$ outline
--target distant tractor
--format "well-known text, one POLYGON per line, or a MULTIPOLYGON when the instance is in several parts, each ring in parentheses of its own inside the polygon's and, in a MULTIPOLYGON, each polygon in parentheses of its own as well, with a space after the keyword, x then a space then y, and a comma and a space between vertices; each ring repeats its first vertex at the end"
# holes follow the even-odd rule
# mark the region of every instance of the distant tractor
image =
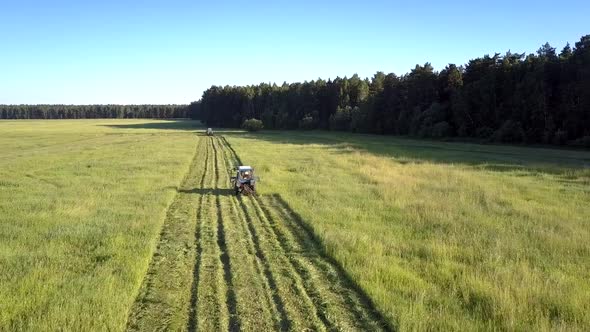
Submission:
POLYGON ((255 189, 256 179, 254 176, 254 169, 250 166, 240 166, 235 169, 237 171, 236 176, 231 177, 231 182, 236 195, 243 194, 255 194, 255 189))
POLYGON ((211 128, 207 128, 206 134, 209 136, 213 136, 214 132, 213 134, 213 129, 211 128))

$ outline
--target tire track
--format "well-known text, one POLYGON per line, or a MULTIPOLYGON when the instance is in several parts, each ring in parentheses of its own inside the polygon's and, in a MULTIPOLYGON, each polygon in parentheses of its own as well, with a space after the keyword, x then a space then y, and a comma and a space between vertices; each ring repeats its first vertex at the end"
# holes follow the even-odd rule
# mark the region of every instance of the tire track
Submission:
POLYGON ((277 194, 243 197, 234 197, 223 168, 242 161, 224 137, 203 137, 199 138, 195 155, 177 193, 168 209, 158 244, 139 293, 129 315, 127 330, 176 330, 201 331, 224 330, 234 331, 245 330, 312 330, 316 331, 337 330, 385 330, 389 329, 368 298, 339 265, 327 255, 309 225, 277 194))
MULTIPOLYGON (((259 237, 253 225, 253 222, 245 207, 242 199, 240 198, 237 202, 244 216, 244 220, 247 226, 248 234, 252 241, 257 259, 260 263, 267 287, 271 295, 274 310, 279 316, 277 324, 277 328, 281 330, 289 330, 291 327, 291 323, 285 310, 285 306, 278 292, 277 282, 272 274, 269 261, 265 254, 261 248, 259 237)), ((234 203, 236 202, 236 198, 233 198, 234 203)))
MULTIPOLYGON (((275 194, 271 196, 272 200, 267 203, 260 197, 254 196, 249 199, 256 215, 256 219, 262 221, 262 227, 268 229, 269 234, 278 244, 278 248, 287 258, 296 276, 303 284, 304 290, 311 300, 317 315, 328 330, 339 329, 391 330, 368 297, 362 291, 358 285, 353 282, 340 265, 325 253, 320 241, 309 227, 288 205, 280 196, 275 194)), ((238 164, 242 164, 241 159, 223 136, 221 139, 231 156, 238 164)), ((248 215, 244 200, 240 200, 244 214, 248 215)))
MULTIPOLYGON (((301 295, 312 304, 314 315, 320 319, 324 326, 329 330, 333 330, 335 327, 334 323, 327 317, 325 306, 325 302, 322 298, 315 285, 311 281, 312 277, 310 275, 298 262, 292 254, 296 252, 288 247, 286 238, 276 231, 268 219, 262 216, 259 212, 260 207, 257 204, 257 198, 253 197, 251 201, 253 208, 258 219, 261 221, 262 227, 266 228, 270 238, 272 238, 279 248, 281 253, 287 257, 287 263, 297 283, 303 285, 303 291, 300 291, 301 295)), ((242 208, 246 209, 245 204, 242 208)))
POLYGON ((258 203, 266 218, 272 219, 278 217, 284 222, 280 224, 286 226, 286 230, 277 229, 280 238, 291 248, 286 249, 301 253, 294 258, 297 266, 301 269, 300 273, 310 276, 318 276, 316 288, 324 291, 331 300, 333 306, 340 311, 345 311, 348 315, 348 319, 341 322, 348 324, 345 328, 366 329, 375 330, 392 329, 386 325, 384 318, 377 312, 369 298, 363 294, 361 289, 347 276, 345 271, 332 259, 324 254, 319 242, 303 222, 279 195, 274 194, 268 201, 258 203), (274 207, 269 210, 269 206, 274 207))
POLYGON ((234 263, 231 267, 236 277, 234 284, 237 293, 239 293, 238 309, 238 313, 245 323, 240 326, 245 330, 279 330, 280 327, 271 297, 269 288, 262 271, 261 271, 259 259, 256 255, 252 246, 252 242, 243 223, 243 219, 234 205, 233 197, 227 197, 226 203, 230 203, 227 212, 231 215, 231 219, 234 226, 229 238, 234 263))
POLYGON ((227 330, 228 326, 227 307, 223 265, 220 259, 221 253, 219 246, 219 231, 218 223, 219 221, 215 199, 216 194, 215 192, 216 182, 214 152, 211 137, 202 138, 207 142, 209 154, 207 168, 208 170, 204 186, 197 190, 204 198, 204 216, 201 231, 200 245, 202 249, 201 260, 198 279, 196 307, 195 312, 196 330, 208 331, 219 330, 227 330))
MULTIPOLYGON (((198 317, 197 312, 198 286, 199 282, 199 273, 201 265, 202 248, 201 239, 202 234, 201 233, 202 225, 204 221, 203 214, 203 204, 205 195, 199 195, 199 203, 197 215, 197 224, 195 230, 195 237, 196 259, 195 266, 193 270, 193 280, 191 288, 191 293, 189 310, 189 317, 187 325, 187 331, 195 331, 197 326, 198 317)), ((199 184, 200 188, 204 188, 206 175, 208 173, 209 155, 209 145, 207 144, 206 146, 204 170, 199 184)))
POLYGON ((190 189, 196 185, 199 177, 203 178, 206 174, 202 167, 198 167, 202 161, 203 153, 203 140, 198 141, 195 154, 177 192, 167 210, 157 245, 145 276, 135 301, 130 310, 127 323, 127 330, 143 330, 149 327, 153 329, 181 329, 186 323, 189 306, 191 277, 195 256, 193 232, 195 226, 186 220, 195 220, 201 205, 196 206, 199 202, 190 193, 190 189))
MULTIPOLYGON (((295 266, 293 261, 283 244, 283 240, 278 237, 274 230, 270 231, 263 221, 261 216, 255 208, 255 214, 260 227, 264 229, 266 233, 266 237, 270 239, 275 248, 277 248, 276 252, 280 253, 281 266, 287 270, 288 277, 295 286, 294 289, 295 295, 301 297, 309 311, 305 314, 305 310, 298 315, 303 317, 310 318, 310 314, 314 317, 321 321, 321 325, 315 325, 313 329, 323 328, 333 329, 334 325, 330 321, 321 309, 322 300, 315 291, 313 286, 306 282, 300 270, 295 266)), ((253 239, 255 244, 257 254, 265 264, 265 272, 267 279, 271 280, 276 290, 276 283, 272 277, 269 264, 260 246, 260 239, 254 227, 254 222, 242 197, 238 199, 233 198, 238 201, 243 215, 245 216, 250 235, 253 239)), ((224 137, 220 139, 231 153, 230 158, 234 159, 238 164, 242 164, 240 159, 224 137)), ((254 195, 251 199, 252 203, 256 202, 256 198, 254 195)), ((283 307, 282 303, 276 304, 279 308, 283 307)), ((292 311, 301 311, 302 308, 295 309, 292 311)), ((284 319, 286 319, 286 313, 284 313, 284 319)), ((290 321, 287 327, 290 327, 290 321)))
MULTIPOLYGON (((230 331, 240 331, 240 321, 237 312, 237 301, 233 283, 233 278, 230 266, 231 262, 226 242, 224 223, 222 216, 222 212, 220 200, 220 195, 217 193, 215 198, 217 214, 217 242, 220 252, 220 261, 222 262, 224 279, 227 286, 226 291, 226 300, 229 316, 229 325, 228 327, 230 331)), ((219 189, 220 174, 219 169, 218 153, 214 137, 211 139, 214 155, 214 160, 215 182, 214 188, 217 190, 219 189)))
MULTIPOLYGON (((290 322, 285 311, 283 302, 278 293, 277 288, 277 284, 270 270, 268 261, 261 249, 256 232, 252 227, 252 223, 249 219, 249 215, 243 215, 244 211, 238 208, 239 204, 233 194, 229 199, 233 213, 240 222, 243 233, 248 243, 248 250, 250 255, 254 256, 253 260, 256 273, 263 282, 264 286, 266 303, 273 313, 273 317, 275 329, 284 331, 290 329, 290 322)), ((223 148, 223 144, 221 144, 222 158, 227 169, 231 169, 232 167, 223 148)))

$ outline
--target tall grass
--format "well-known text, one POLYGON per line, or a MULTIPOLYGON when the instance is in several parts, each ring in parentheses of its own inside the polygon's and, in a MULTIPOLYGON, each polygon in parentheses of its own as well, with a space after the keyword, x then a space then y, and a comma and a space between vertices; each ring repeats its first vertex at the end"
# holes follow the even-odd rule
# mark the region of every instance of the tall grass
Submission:
MULTIPOLYGON (((228 131, 224 133, 242 161, 255 167, 261 179, 257 186, 262 204, 221 196, 206 216, 221 215, 226 227, 213 234, 228 236, 226 241, 211 244, 229 251, 237 296, 237 309, 254 313, 242 322, 257 326, 255 305, 248 306, 249 295, 265 289, 264 282, 252 289, 240 271, 247 271, 242 247, 249 251, 266 250, 269 262, 297 263, 320 258, 313 256, 292 257, 274 247, 288 249, 297 242, 278 242, 259 233, 258 241, 242 237, 253 229, 280 230, 281 209, 273 210, 269 197, 281 197, 320 239, 324 251, 339 263, 352 281, 364 290, 391 325, 404 330, 584 330, 590 321, 590 152, 406 140, 387 137, 311 132, 267 132, 252 134, 228 131), (250 214, 254 224, 238 224, 239 210, 250 214)), ((191 163, 196 147, 195 122, 181 121, 109 120, 75 120, 67 121, 0 121, 0 330, 123 330, 158 241, 168 241, 159 236, 167 209, 191 163)), ((290 287, 276 287, 286 311, 298 312, 300 300, 286 295, 299 288, 309 292, 312 304, 322 308, 319 294, 331 294, 329 272, 325 278, 306 279, 290 287)), ((201 301, 198 326, 208 326, 206 301, 201 301)), ((260 271, 287 271, 290 264, 269 263, 260 271)), ((198 223, 213 228, 216 223, 203 216, 198 223)), ((223 158, 215 162, 218 178, 223 171, 223 158)), ((276 283, 286 283, 288 276, 278 273, 276 283)), ((346 316, 346 307, 330 308, 346 316)))
POLYGON ((457 330, 496 329, 523 330, 584 329, 590 322, 590 152, 433 142, 369 136, 323 133, 271 132, 256 134, 228 134, 228 139, 245 163, 255 166, 260 177, 259 189, 261 193, 280 193, 320 236, 328 253, 341 263, 359 285, 365 290, 391 323, 402 330, 427 329, 457 330))
POLYGON ((174 122, 149 121, 152 128, 145 128, 146 121, 102 120, 77 120, 73 121, 0 121, 0 330, 123 330, 128 313, 143 278, 156 243, 165 211, 195 152, 194 136, 182 130, 164 130, 174 122))

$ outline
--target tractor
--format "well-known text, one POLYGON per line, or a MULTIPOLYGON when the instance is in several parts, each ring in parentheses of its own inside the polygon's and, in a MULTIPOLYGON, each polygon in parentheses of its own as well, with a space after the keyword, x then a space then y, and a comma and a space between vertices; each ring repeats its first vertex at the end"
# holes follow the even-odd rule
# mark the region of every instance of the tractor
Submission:
POLYGON ((214 132, 213 134, 213 129, 211 128, 207 128, 206 133, 208 136, 213 136, 214 132))
POLYGON ((247 195, 251 194, 255 194, 255 185, 257 180, 254 176, 254 169, 250 166, 239 166, 233 170, 237 171, 236 172, 236 176, 231 176, 231 182, 236 195, 243 194, 247 195))

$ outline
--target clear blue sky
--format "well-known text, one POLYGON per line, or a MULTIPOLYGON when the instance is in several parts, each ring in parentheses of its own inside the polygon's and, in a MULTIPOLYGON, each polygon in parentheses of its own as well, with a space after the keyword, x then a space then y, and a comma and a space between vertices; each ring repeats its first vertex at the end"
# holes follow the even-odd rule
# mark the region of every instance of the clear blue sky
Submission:
POLYGON ((448 63, 465 64, 469 59, 496 52, 535 52, 546 40, 559 50, 569 41, 573 45, 583 35, 590 33, 590 1, 460 1, 421 1, 411 5, 409 1, 311 1, 145 1, 129 2, 108 0, 96 1, 60 1, 0 0, 0 103, 62 103, 69 104, 118 103, 187 103, 200 98, 202 91, 212 85, 240 85, 264 82, 291 82, 358 74, 362 77, 372 76, 377 70, 405 74, 417 63, 431 62, 438 71, 448 63))

